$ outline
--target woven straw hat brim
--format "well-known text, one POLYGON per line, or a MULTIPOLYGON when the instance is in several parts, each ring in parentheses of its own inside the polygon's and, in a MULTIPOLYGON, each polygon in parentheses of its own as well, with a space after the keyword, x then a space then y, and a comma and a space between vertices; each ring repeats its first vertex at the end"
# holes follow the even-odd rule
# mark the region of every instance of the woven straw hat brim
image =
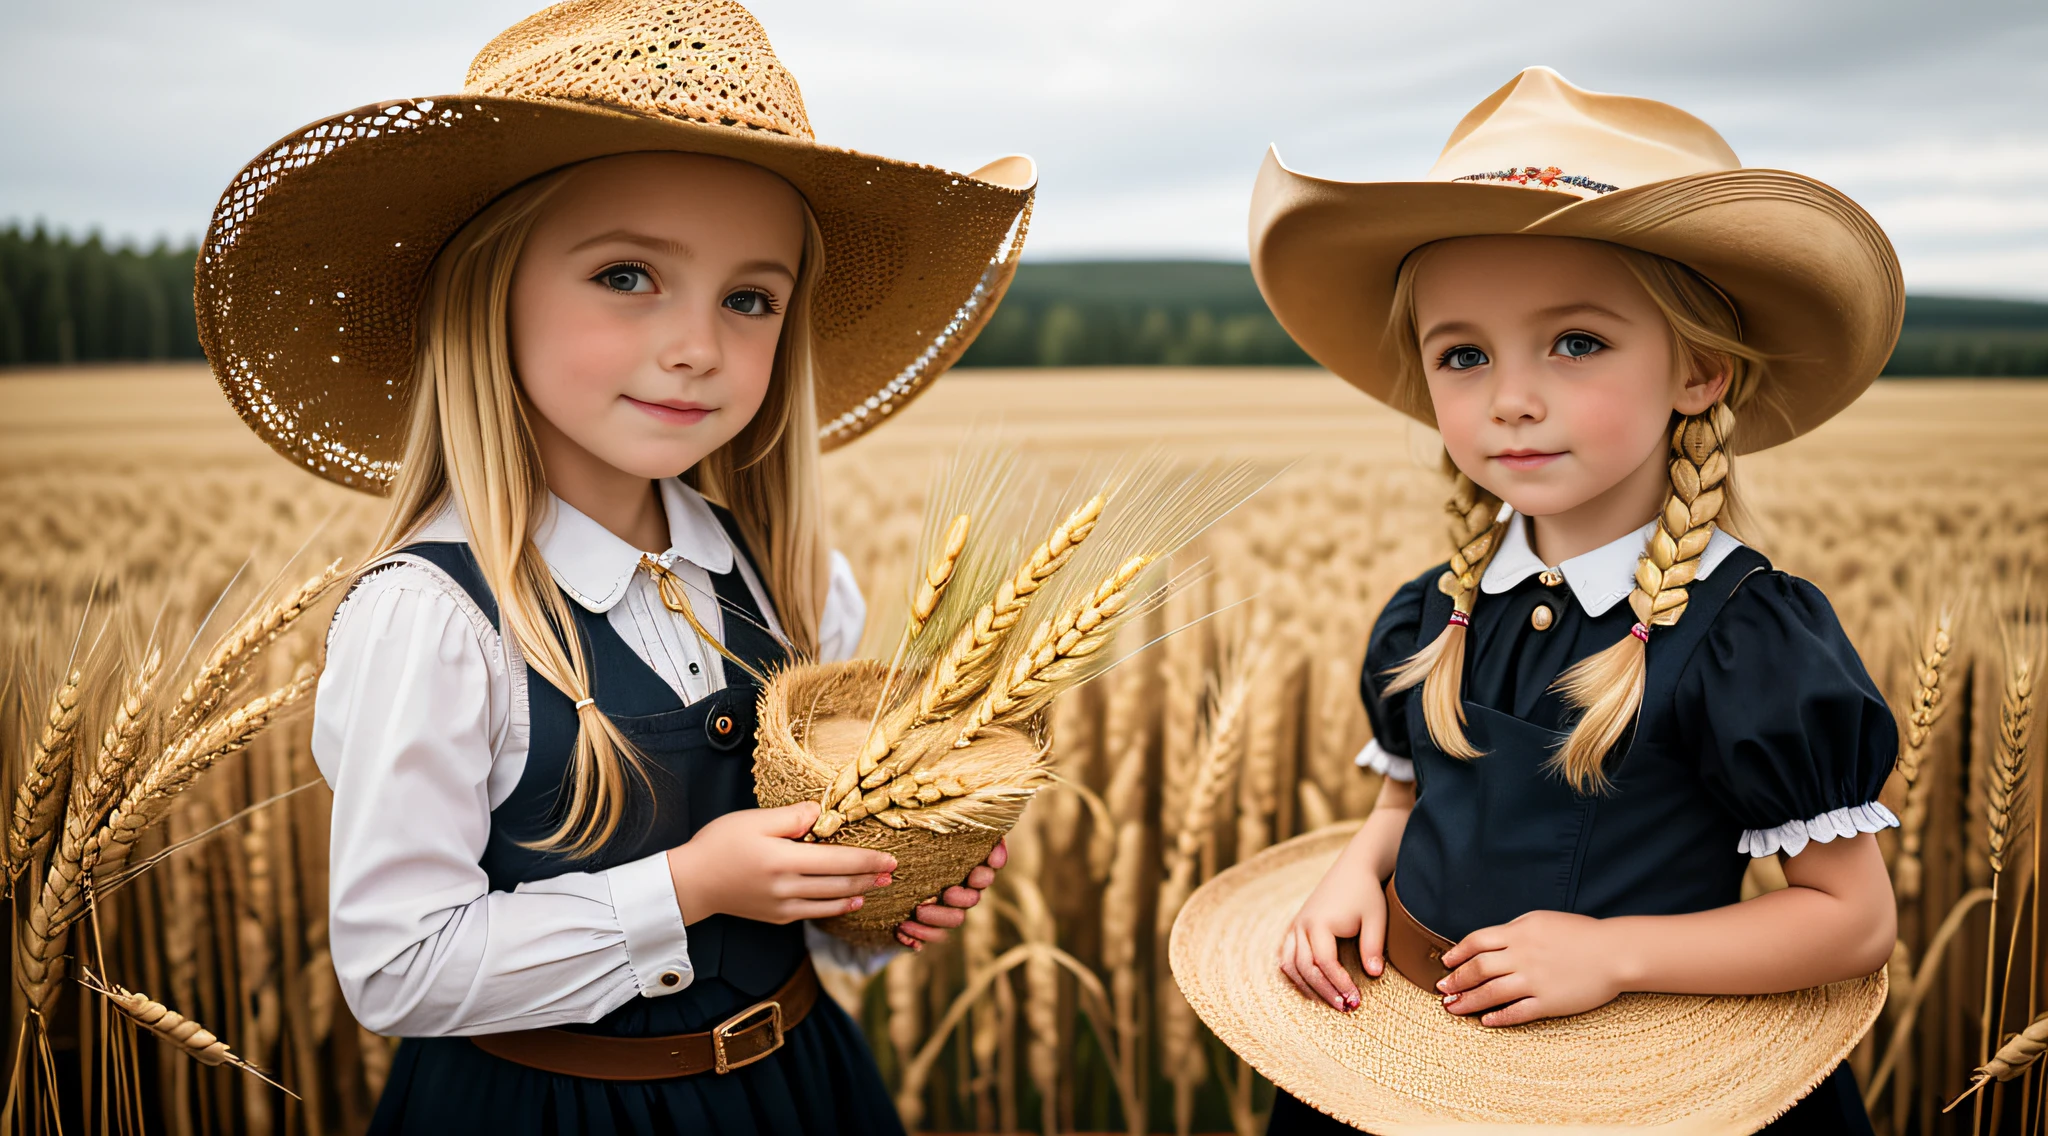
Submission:
POLYGON ((1716 997, 1631 994, 1585 1014, 1493 1030, 1445 1012, 1438 999, 1390 970, 1378 981, 1364 978, 1353 949, 1347 959, 1363 1003, 1348 1015, 1297 992, 1276 966, 1276 953, 1289 922, 1359 826, 1350 822, 1294 838, 1220 874, 1195 892, 1174 924, 1170 941, 1170 968, 1188 1002, 1216 1036, 1275 1085, 1346 1124, 1386 1136, 1447 1132, 1553 1130, 1674 1134, 1754 1132, 1791 1107, 1847 1057, 1883 1007, 1885 974, 1778 996, 1716 997))
POLYGON ((1417 247, 1446 238, 1489 235, 1533 235, 1587 238, 1639 249, 1685 264, 1710 280, 1734 303, 1746 342, 1770 355, 1768 401, 1742 416, 1734 443, 1737 453, 1766 449, 1812 429, 1848 405, 1876 378, 1895 344, 1904 314, 1904 286, 1892 244, 1865 211, 1839 192, 1802 174, 1745 168, 1675 177, 1582 200, 1572 192, 1475 182, 1341 182, 1290 171, 1270 150, 1256 182, 1250 216, 1250 256, 1255 278, 1280 323, 1315 360, 1369 394, 1434 427, 1427 398, 1418 406, 1395 402, 1398 356, 1385 333, 1400 265, 1417 247))
POLYGON ((984 167, 990 180, 826 146, 774 132, 658 117, 573 101, 457 95, 381 103, 318 121, 285 137, 242 171, 223 195, 207 234, 194 289, 201 340, 222 387, 245 421, 280 453, 331 481, 375 492, 387 487, 402 447, 404 395, 414 363, 416 308, 434 257, 450 236, 488 203, 530 178, 586 159, 643 151, 682 151, 744 160, 779 174, 805 196, 824 237, 826 267, 814 290, 813 323, 822 445, 829 450, 858 436, 908 403, 956 360, 996 306, 1013 275, 1035 188, 1035 168, 1021 156, 984 167))

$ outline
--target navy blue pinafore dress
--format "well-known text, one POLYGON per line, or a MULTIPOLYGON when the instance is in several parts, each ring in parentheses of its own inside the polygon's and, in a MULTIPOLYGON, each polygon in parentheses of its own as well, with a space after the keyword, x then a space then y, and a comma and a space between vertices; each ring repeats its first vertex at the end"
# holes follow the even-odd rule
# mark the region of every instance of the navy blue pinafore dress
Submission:
MULTIPOLYGON (((1443 565, 1400 588, 1375 624, 1361 687, 1375 737, 1390 754, 1413 760, 1418 793, 1395 860, 1401 901, 1419 923, 1453 941, 1537 909, 1600 917, 1684 914, 1738 903, 1749 855, 1738 850, 1745 830, 1764 830, 1875 800, 1897 753, 1893 719, 1826 601, 1811 584, 1778 571, 1755 550, 1738 546, 1707 577, 1692 584, 1684 618, 1650 637, 1641 717, 1606 766, 1612 783, 1606 794, 1580 795, 1545 764, 1576 714, 1553 687, 1566 668, 1625 637, 1636 617, 1626 602, 1590 615, 1560 581, 1532 576, 1502 594, 1483 596, 1471 615, 1464 703, 1468 738, 1483 756, 1467 762, 1445 754, 1433 743, 1418 703, 1420 688, 1385 697, 1386 674, 1445 626, 1453 602, 1435 586, 1443 565)), ((1872 1129, 1846 1063, 1764 1131, 1867 1135, 1872 1129)), ((1277 1095, 1269 1132, 1285 1134, 1351 1130, 1283 1092, 1277 1095)))
MULTIPOLYGON (((901 1135, 903 1128, 861 1031, 830 997, 822 997, 771 1056, 733 1071, 646 1082, 598 1081, 545 1072, 489 1055, 461 1036, 402 1040, 369 1130, 372 1134, 534 1136, 693 1133, 745 1136, 774 1133, 901 1135)), ((648 786, 628 780, 629 801, 617 833, 599 852, 581 859, 521 846, 551 832, 577 729, 573 700, 543 680, 529 684, 530 752, 519 783, 495 810, 482 864, 495 891, 576 871, 600 871, 677 846, 718 815, 756 806, 752 768, 758 686, 730 667, 727 688, 688 705, 596 614, 569 605, 587 654, 597 703, 648 759, 648 786)), ((768 995, 788 979, 807 954, 801 923, 780 926, 716 914, 686 927, 694 981, 678 994, 634 999, 590 1025, 563 1028, 613 1036, 657 1036, 704 1031, 768 995)), ((736 565, 713 579, 728 650, 762 673, 786 659, 736 565)), ((466 544, 423 542, 402 550, 433 564, 455 579, 496 626, 499 611, 466 544)), ((738 555, 746 555, 730 515, 720 508, 719 517, 738 555)))

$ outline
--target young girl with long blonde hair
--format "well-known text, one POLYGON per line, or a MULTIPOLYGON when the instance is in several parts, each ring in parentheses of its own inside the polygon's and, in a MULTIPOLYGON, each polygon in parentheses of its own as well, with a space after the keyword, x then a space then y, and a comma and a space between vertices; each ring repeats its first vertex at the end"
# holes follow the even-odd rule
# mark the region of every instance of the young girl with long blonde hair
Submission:
MULTIPOLYGON (((755 808, 752 763, 756 696, 768 673, 795 658, 848 658, 861 635, 865 606, 844 559, 824 545, 819 452, 876 424, 944 370, 978 330, 1012 271, 1032 188, 1029 161, 1009 159, 973 178, 814 145, 797 89, 752 18, 735 4, 604 1, 551 7, 507 31, 476 57, 462 95, 368 107, 297 131, 237 177, 210 231, 200 288, 208 353, 237 407, 274 446, 321 475, 391 495, 389 518, 333 624, 315 712, 313 754, 334 793, 330 879, 331 950, 348 1006, 371 1031, 404 1037, 373 1123, 374 1132, 901 1131, 860 1030, 819 988, 811 953, 860 969, 878 965, 804 923, 850 911, 891 879, 892 860, 871 850, 803 842, 817 807, 755 808)), ((910 948, 944 936, 1003 864, 1001 852, 897 929, 910 948)))
MULTIPOLYGON (((1897 750, 1893 719, 1821 593, 1740 542, 1734 459, 1820 425, 1874 379, 1896 335, 1902 306, 1895 257, 1877 225, 1841 194, 1799 175, 1745 169, 1707 124, 1663 103, 1584 91, 1533 67, 1471 111, 1424 182, 1347 184, 1302 177, 1269 160, 1253 205, 1253 267, 1281 322, 1332 370, 1440 432, 1452 481, 1449 559, 1398 590, 1373 626, 1361 685, 1374 740, 1359 760, 1386 778, 1376 807, 1280 936, 1278 966, 1303 996, 1356 1015, 1376 984, 1408 982, 1432 991, 1444 1010, 1422 1029, 1486 1052, 1461 1016, 1495 1030, 1594 1010, 1627 991, 1746 996, 1851 982, 1882 968, 1894 944, 1893 898, 1873 832, 1897 822, 1877 799, 1897 750), (1788 888, 1738 903, 1748 862, 1780 856, 1788 888), (1343 964, 1353 940, 1361 975, 1343 964)), ((1723 1115, 1626 1065, 1579 1066, 1559 1057, 1557 1110, 1620 1094, 1642 1124, 1723 1115)), ((1781 1131, 1869 1131, 1853 1080, 1830 1036, 1827 1063, 1789 1083, 1781 1131)), ((1502 1080, 1495 1095, 1502 1118, 1543 1124, 1567 1118, 1534 1112, 1535 1086, 1502 1080)), ((1284 1092, 1272 1118, 1275 1132, 1344 1127, 1284 1092)), ((1785 1037, 1708 1037, 1693 1044, 1754 1046, 1760 1065, 1785 1037)), ((1502 1054, 1570 1033, 1562 1022, 1546 1033, 1498 1035, 1502 1054)), ((1501 1073, 1482 1059, 1462 1077, 1482 1087, 1501 1073)), ((1311 1081, 1284 1086, 1310 1099, 1323 1088, 1311 1081)))

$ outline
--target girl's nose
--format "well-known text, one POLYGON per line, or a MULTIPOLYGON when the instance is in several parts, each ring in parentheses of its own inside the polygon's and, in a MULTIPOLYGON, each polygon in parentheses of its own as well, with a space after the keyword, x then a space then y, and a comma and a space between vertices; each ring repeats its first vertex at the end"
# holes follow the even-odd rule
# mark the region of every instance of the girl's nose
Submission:
POLYGON ((716 314, 705 303, 692 300, 678 303, 668 317, 660 322, 655 345, 656 361, 666 372, 684 372, 701 377, 717 371, 722 362, 722 347, 716 314))
POLYGON ((1489 401, 1490 416, 1496 421, 1505 424, 1519 424, 1543 421, 1545 408, 1536 384, 1536 378, 1526 369, 1511 363, 1495 363, 1489 401))

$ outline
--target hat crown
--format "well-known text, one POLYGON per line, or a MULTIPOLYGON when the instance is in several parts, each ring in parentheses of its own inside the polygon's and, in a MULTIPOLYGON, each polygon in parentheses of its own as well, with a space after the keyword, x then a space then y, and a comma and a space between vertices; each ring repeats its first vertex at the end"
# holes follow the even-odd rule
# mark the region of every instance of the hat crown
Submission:
POLYGON ((1649 99, 1592 92, 1573 85, 1555 71, 1541 66, 1525 69, 1469 112, 1453 131, 1427 179, 1438 181, 1501 181, 1591 195, 1696 174, 1738 169, 1741 162, 1723 138, 1705 122, 1675 107, 1649 99))
POLYGON ((540 11, 499 34, 472 60, 463 89, 469 95, 595 103, 638 114, 777 133, 811 141, 813 134, 796 80, 780 63, 761 24, 746 8, 729 0, 666 3, 643 0, 571 0, 540 11))

